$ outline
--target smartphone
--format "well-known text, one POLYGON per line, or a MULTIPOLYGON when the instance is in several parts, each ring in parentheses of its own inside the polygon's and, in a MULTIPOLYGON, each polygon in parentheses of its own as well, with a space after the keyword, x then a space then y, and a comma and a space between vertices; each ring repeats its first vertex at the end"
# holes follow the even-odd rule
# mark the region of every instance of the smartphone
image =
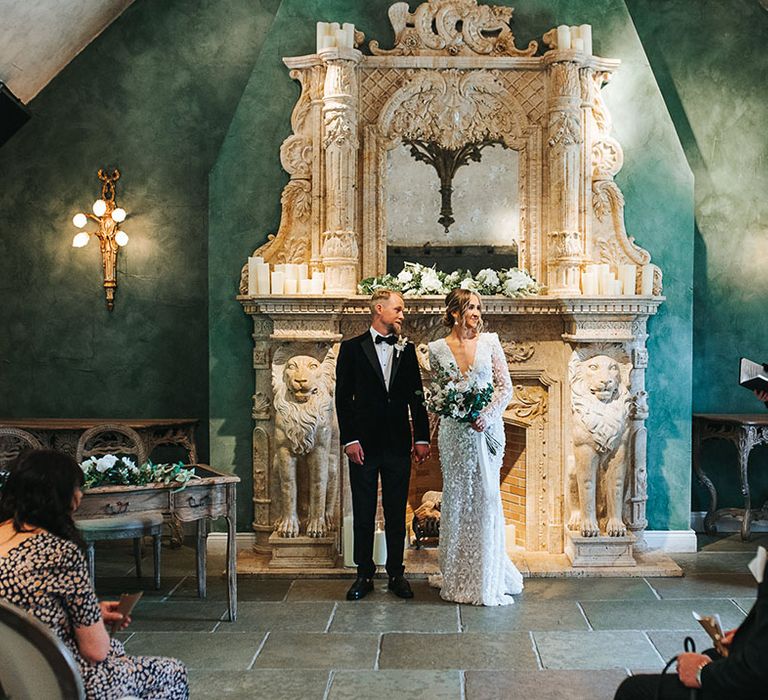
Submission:
MULTIPOLYGON (((143 595, 143 590, 135 593, 122 593, 120 597, 115 611, 121 614, 124 618, 130 614, 143 595)), ((120 623, 112 624, 111 634, 114 634, 119 628, 120 623)))

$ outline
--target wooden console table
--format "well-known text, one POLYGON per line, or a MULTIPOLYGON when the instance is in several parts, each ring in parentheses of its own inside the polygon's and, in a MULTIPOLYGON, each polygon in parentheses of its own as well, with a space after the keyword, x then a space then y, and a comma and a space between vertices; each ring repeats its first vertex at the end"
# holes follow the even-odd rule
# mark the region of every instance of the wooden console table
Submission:
POLYGON ((710 503, 704 522, 705 531, 709 534, 715 532, 715 521, 723 515, 730 515, 741 520, 741 536, 744 541, 750 537, 752 520, 768 520, 768 503, 757 509, 753 509, 748 478, 748 461, 751 450, 758 445, 768 443, 768 414, 693 414, 693 466, 695 475, 708 490, 710 495, 710 503), (700 461, 701 444, 706 440, 716 438, 724 439, 733 443, 738 452, 741 492, 744 498, 744 508, 717 508, 717 492, 712 480, 703 472, 700 461))
MULTIPOLYGON (((198 455, 195 437, 195 428, 199 421, 191 418, 167 419, 147 419, 87 418, 65 419, 37 418, 25 419, 0 419, 0 428, 10 428, 30 433, 44 448, 53 449, 75 456, 78 440, 84 431, 104 425, 106 433, 109 425, 119 425, 136 431, 141 439, 147 455, 151 454, 152 450, 159 445, 179 445, 187 451, 187 462, 191 464, 197 463, 198 455)), ((0 437, 0 458, 3 452, 2 440, 0 437)), ((114 450, 119 451, 117 443, 114 450)))
POLYGON ((118 516, 143 512, 154 512, 162 514, 167 521, 173 519, 183 522, 197 521, 196 563, 199 598, 205 598, 207 594, 206 569, 206 549, 207 519, 223 517, 227 520, 227 571, 229 620, 234 621, 237 615, 236 538, 236 487, 240 481, 239 477, 218 472, 206 465, 196 465, 195 470, 201 479, 190 481, 184 489, 162 484, 149 484, 142 486, 105 486, 89 489, 84 492, 82 502, 75 515, 76 519, 118 516))

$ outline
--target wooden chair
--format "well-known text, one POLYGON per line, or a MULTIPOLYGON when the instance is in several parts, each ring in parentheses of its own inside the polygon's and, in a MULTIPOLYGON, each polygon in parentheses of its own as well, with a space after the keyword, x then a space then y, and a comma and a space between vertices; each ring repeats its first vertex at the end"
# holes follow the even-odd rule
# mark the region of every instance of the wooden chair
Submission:
MULTIPOLYGON (((85 543, 91 579, 95 586, 95 555, 94 542, 102 540, 112 541, 123 539, 133 539, 134 553, 137 577, 142 576, 141 557, 141 541, 143 536, 151 536, 153 540, 154 582, 155 590, 160 588, 161 537, 164 519, 161 513, 140 513, 135 515, 122 515, 91 519, 76 519, 76 525, 85 543)), ((104 423, 85 430, 79 438, 76 453, 78 462, 108 454, 127 454, 135 456, 138 464, 146 462, 148 456, 143 441, 137 432, 129 427, 116 424, 104 423)))
POLYGON ((85 693, 78 667, 70 651, 51 630, 29 613, 1 599, 0 602, 0 684, 5 695, 16 700, 83 700, 85 693))

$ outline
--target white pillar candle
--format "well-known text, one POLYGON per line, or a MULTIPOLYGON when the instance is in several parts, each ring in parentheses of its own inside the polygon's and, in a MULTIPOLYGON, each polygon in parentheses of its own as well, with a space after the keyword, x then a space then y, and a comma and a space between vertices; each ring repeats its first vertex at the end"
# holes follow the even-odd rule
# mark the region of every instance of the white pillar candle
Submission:
POLYGON ((270 268, 268 263, 261 263, 256 266, 257 282, 257 291, 259 295, 268 295, 270 292, 270 268))
POLYGON ((573 42, 573 48, 579 52, 583 52, 584 50, 584 40, 579 37, 577 37, 573 42))
POLYGON ((354 556, 354 545, 353 522, 353 517, 350 515, 345 515, 343 521, 343 527, 342 544, 344 564, 345 567, 355 567, 354 556))
POLYGON ((354 25, 351 23, 345 23, 341 26, 345 34, 345 46, 348 48, 354 48, 354 25))
POLYGON ((284 263, 274 264, 274 271, 276 272, 280 272, 284 274, 285 270, 285 265, 284 263))
POLYGON ((323 46, 323 39, 326 35, 326 31, 327 23, 323 22, 317 22, 316 27, 316 46, 319 51, 323 46))
POLYGON ((258 293, 257 286, 257 258, 248 256, 248 295, 253 296, 258 293))
POLYGON ((579 28, 579 35, 582 39, 584 43, 584 49, 585 53, 591 55, 593 51, 592 46, 592 28, 590 24, 582 24, 579 28))
POLYGON ((609 294, 608 283, 610 273, 608 264, 599 264, 596 266, 598 269, 598 293, 602 295, 609 294))
POLYGON ((280 295, 284 294, 284 273, 281 271, 276 271, 271 273, 271 293, 276 295, 280 295))
POLYGON ((620 278, 618 279, 614 278, 613 285, 613 296, 621 296, 623 292, 623 282, 620 278))
POLYGON ((314 295, 322 295, 324 286, 324 279, 320 278, 313 277, 310 281, 309 279, 311 292, 314 295))
POLYGON ((590 296, 594 296, 598 294, 598 285, 597 272, 593 269, 591 270, 587 269, 582 274, 582 294, 590 296))
POLYGON ((297 264, 298 274, 298 280, 308 279, 308 263, 297 264))
POLYGON ((557 49, 563 50, 570 49, 571 47, 570 30, 568 26, 564 25, 557 26, 557 49))
POLYGON ((653 294, 653 265, 645 265, 642 267, 641 280, 641 294, 645 296, 649 296, 653 294))
POLYGON ((375 564, 380 566, 386 564, 387 551, 385 533, 383 530, 376 530, 374 534, 373 559, 375 564))
POLYGON ((332 48, 335 46, 335 37, 328 35, 324 35, 326 36, 321 37, 319 49, 323 49, 332 48))
POLYGON ((331 41, 328 48, 333 47, 340 46, 339 41, 339 36, 341 32, 341 27, 338 22, 330 23, 328 30, 328 34, 331 38, 331 41))
POLYGON ((289 295, 293 295, 297 294, 298 290, 298 281, 294 278, 285 278, 284 283, 284 294, 289 295))
POLYGON ((312 293, 312 280, 306 279, 307 278, 298 280, 299 288, 299 293, 303 295, 307 295, 312 293))
POLYGON ((620 266, 620 277, 622 284, 622 293, 625 295, 634 295, 636 287, 636 266, 632 264, 624 264, 620 266))
POLYGON ((298 264, 286 263, 284 270, 285 276, 285 280, 298 280, 298 264))

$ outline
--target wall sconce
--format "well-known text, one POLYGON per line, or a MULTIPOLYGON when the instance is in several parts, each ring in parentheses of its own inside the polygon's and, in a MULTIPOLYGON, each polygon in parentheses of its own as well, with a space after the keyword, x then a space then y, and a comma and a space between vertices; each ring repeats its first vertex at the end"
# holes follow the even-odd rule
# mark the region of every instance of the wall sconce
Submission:
MULTIPOLYGON (((125 210, 116 206, 116 198, 115 185, 120 176, 119 170, 115 169, 110 173, 103 169, 98 169, 98 177, 102 182, 101 197, 95 201, 92 207, 93 213, 77 213, 71 221, 79 229, 83 229, 90 220, 95 222, 99 228, 92 234, 98 238, 102 257, 105 295, 108 310, 113 310, 116 285, 116 265, 118 248, 127 244, 129 239, 126 233, 118 227, 126 218, 125 210)), ((78 248, 85 246, 89 241, 91 232, 82 230, 73 237, 72 246, 78 248)))

